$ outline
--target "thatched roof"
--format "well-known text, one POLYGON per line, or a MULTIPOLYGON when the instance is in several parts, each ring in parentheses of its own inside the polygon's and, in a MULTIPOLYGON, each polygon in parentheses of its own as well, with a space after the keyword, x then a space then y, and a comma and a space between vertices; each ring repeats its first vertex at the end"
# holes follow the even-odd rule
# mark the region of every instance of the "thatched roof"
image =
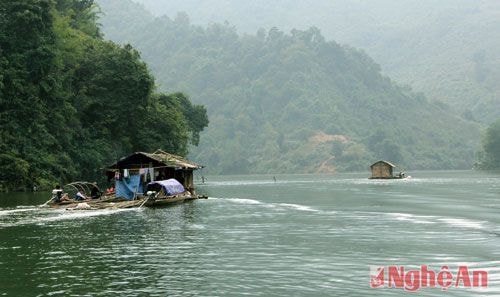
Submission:
POLYGON ((379 161, 378 161, 372 164, 370 167, 372 167, 378 164, 379 163, 383 163, 389 165, 389 166, 394 168, 397 167, 393 164, 387 161, 381 160, 379 161))
POLYGON ((144 153, 145 155, 150 157, 150 158, 158 160, 158 161, 163 163, 166 165, 172 165, 172 167, 178 167, 194 169, 198 169, 204 167, 196 163, 192 162, 177 155, 171 154, 158 149, 158 150, 153 153, 144 153))
POLYGON ((203 168, 203 166, 193 162, 187 160, 180 156, 168 153, 159 149, 152 153, 140 152, 136 152, 128 156, 121 159, 116 163, 108 167, 111 169, 136 168, 141 168, 150 167, 149 163, 154 167, 166 167, 188 169, 194 170, 196 169, 203 168))

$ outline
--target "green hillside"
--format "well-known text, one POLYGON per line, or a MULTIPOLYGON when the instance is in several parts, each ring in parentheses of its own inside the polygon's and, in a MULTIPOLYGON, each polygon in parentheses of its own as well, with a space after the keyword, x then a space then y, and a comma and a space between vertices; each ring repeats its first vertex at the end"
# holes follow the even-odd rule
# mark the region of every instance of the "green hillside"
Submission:
POLYGON ((158 79, 161 88, 166 91, 177 90, 188 92, 194 102, 206 104, 211 126, 202 135, 200 146, 192 151, 193 158, 201 161, 216 173, 274 172, 331 172, 335 170, 365 170, 372 161, 382 158, 391 160, 409 169, 438 168, 470 168, 474 160, 474 152, 479 144, 480 133, 477 125, 457 117, 452 109, 446 105, 430 101, 426 97, 399 86, 380 73, 380 67, 368 56, 361 51, 326 40, 318 29, 296 30, 286 33, 274 28, 267 31, 261 30, 254 35, 239 35, 231 25, 214 24, 207 27, 193 26, 185 13, 173 18, 148 16, 142 7, 115 0, 100 0, 105 15, 101 21, 106 36, 118 42, 130 42, 139 49, 158 79), (138 15, 144 18, 138 22, 138 15))
POLYGON ((206 1, 184 0, 159 1, 155 0, 134 0, 143 4, 157 15, 165 14, 172 18, 180 11, 188 12, 195 24, 221 23, 227 20, 241 32, 254 34, 259 28, 269 28, 276 26, 286 31, 295 28, 305 30, 312 26, 318 27, 328 39, 362 48, 382 66, 383 71, 397 82, 410 85, 414 89, 425 93, 429 98, 448 103, 466 118, 486 123, 490 123, 500 116, 500 38, 500 2, 496 0, 362 0, 358 1, 346 0, 317 0, 313 2, 304 0, 271 1, 257 0, 252 1, 236 0, 210 0, 206 1))
POLYGON ((197 144, 199 132, 208 124, 204 107, 191 104, 187 97, 181 93, 165 94, 155 92, 154 79, 146 65, 140 58, 139 53, 130 45, 121 46, 103 39, 97 24, 97 8, 92 1, 62 0, 55 1, 47 0, 7 0, 0 2, 0 191, 25 189, 35 185, 40 189, 52 188, 54 184, 79 179, 93 179, 102 178, 102 167, 112 163, 125 154, 140 150, 150 151, 160 148, 176 153, 186 155, 190 144, 197 144))

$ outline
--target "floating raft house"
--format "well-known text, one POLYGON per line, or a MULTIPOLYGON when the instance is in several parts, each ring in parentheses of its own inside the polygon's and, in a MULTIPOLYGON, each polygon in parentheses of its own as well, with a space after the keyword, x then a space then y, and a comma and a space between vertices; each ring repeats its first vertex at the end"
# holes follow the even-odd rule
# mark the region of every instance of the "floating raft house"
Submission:
POLYGON ((399 173, 398 175, 394 176, 393 172, 395 167, 397 167, 395 165, 389 162, 382 160, 376 162, 370 166, 372 174, 370 178, 371 179, 396 179, 405 178, 404 173, 399 173))
POLYGON ((183 185, 185 189, 195 195, 194 180, 194 170, 203 168, 203 166, 187 160, 180 156, 176 155, 157 149, 154 153, 136 152, 121 159, 107 168, 107 176, 109 181, 115 180, 115 185, 117 197, 132 199, 138 194, 142 194, 145 190, 147 184, 151 182, 172 179, 176 180, 183 185))

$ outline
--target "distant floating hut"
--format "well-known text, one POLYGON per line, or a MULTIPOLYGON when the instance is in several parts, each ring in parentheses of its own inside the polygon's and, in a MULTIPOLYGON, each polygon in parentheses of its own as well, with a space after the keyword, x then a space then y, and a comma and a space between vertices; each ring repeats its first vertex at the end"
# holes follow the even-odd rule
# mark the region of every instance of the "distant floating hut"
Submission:
POLYGON ((181 157, 161 150, 158 150, 152 153, 137 152, 123 158, 107 168, 108 181, 115 180, 115 185, 118 196, 130 198, 135 195, 144 191, 146 184, 155 181, 171 179, 175 179, 181 183, 185 189, 195 195, 193 171, 204 167, 181 157))
POLYGON ((370 166, 372 174, 370 178, 371 179, 395 179, 404 178, 405 174, 401 172, 399 172, 399 174, 395 176, 393 173, 394 169, 396 166, 393 164, 389 162, 382 160, 376 162, 370 166))

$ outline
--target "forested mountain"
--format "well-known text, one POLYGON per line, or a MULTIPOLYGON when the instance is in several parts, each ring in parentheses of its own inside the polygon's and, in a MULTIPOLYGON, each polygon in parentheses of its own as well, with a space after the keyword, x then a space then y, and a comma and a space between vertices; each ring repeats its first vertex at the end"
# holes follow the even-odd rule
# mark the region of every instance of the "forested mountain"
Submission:
POLYGON ((180 154, 187 154, 188 143, 197 144, 199 132, 208 124, 204 107, 191 104, 187 97, 181 93, 168 94, 154 93, 154 79, 137 51, 129 45, 121 46, 103 39, 97 24, 96 7, 92 0, 2 0, 0 4, 0 190, 18 189, 35 184, 42 188, 52 187, 55 182, 63 182, 78 178, 96 178, 102 174, 99 169, 127 153, 139 150, 151 150, 162 148, 180 154))
POLYGON ((305 0, 268 1, 264 0, 208 0, 204 1, 186 0, 159 1, 155 0, 133 0, 143 4, 157 15, 167 15, 172 18, 180 11, 186 11, 196 24, 222 23, 226 20, 235 25, 239 32, 254 34, 260 28, 268 29, 275 26, 287 31, 295 28, 304 30, 312 26, 318 27, 327 38, 363 49, 382 66, 382 70, 397 82, 409 85, 417 91, 425 92, 430 98, 448 103, 465 117, 489 124, 500 116, 500 38, 500 1, 496 0, 338 0, 316 0, 312 2, 305 0))
POLYGON ((318 29, 296 30, 286 33, 276 28, 258 31, 257 34, 239 35, 230 24, 213 24, 207 27, 193 26, 186 14, 179 14, 174 20, 167 17, 154 18, 140 6, 127 1, 100 0, 104 16, 102 22, 105 35, 118 42, 130 42, 139 49, 158 79, 162 89, 188 91, 194 102, 206 104, 211 126, 204 132, 199 148, 193 149, 193 157, 201 161, 216 173, 279 172, 330 172, 334 170, 365 170, 373 160, 388 159, 411 169, 426 168, 470 168, 480 136, 478 125, 455 116, 454 111, 446 105, 430 101, 424 96, 397 85, 381 74, 379 66, 368 56, 361 51, 326 40, 318 29))

